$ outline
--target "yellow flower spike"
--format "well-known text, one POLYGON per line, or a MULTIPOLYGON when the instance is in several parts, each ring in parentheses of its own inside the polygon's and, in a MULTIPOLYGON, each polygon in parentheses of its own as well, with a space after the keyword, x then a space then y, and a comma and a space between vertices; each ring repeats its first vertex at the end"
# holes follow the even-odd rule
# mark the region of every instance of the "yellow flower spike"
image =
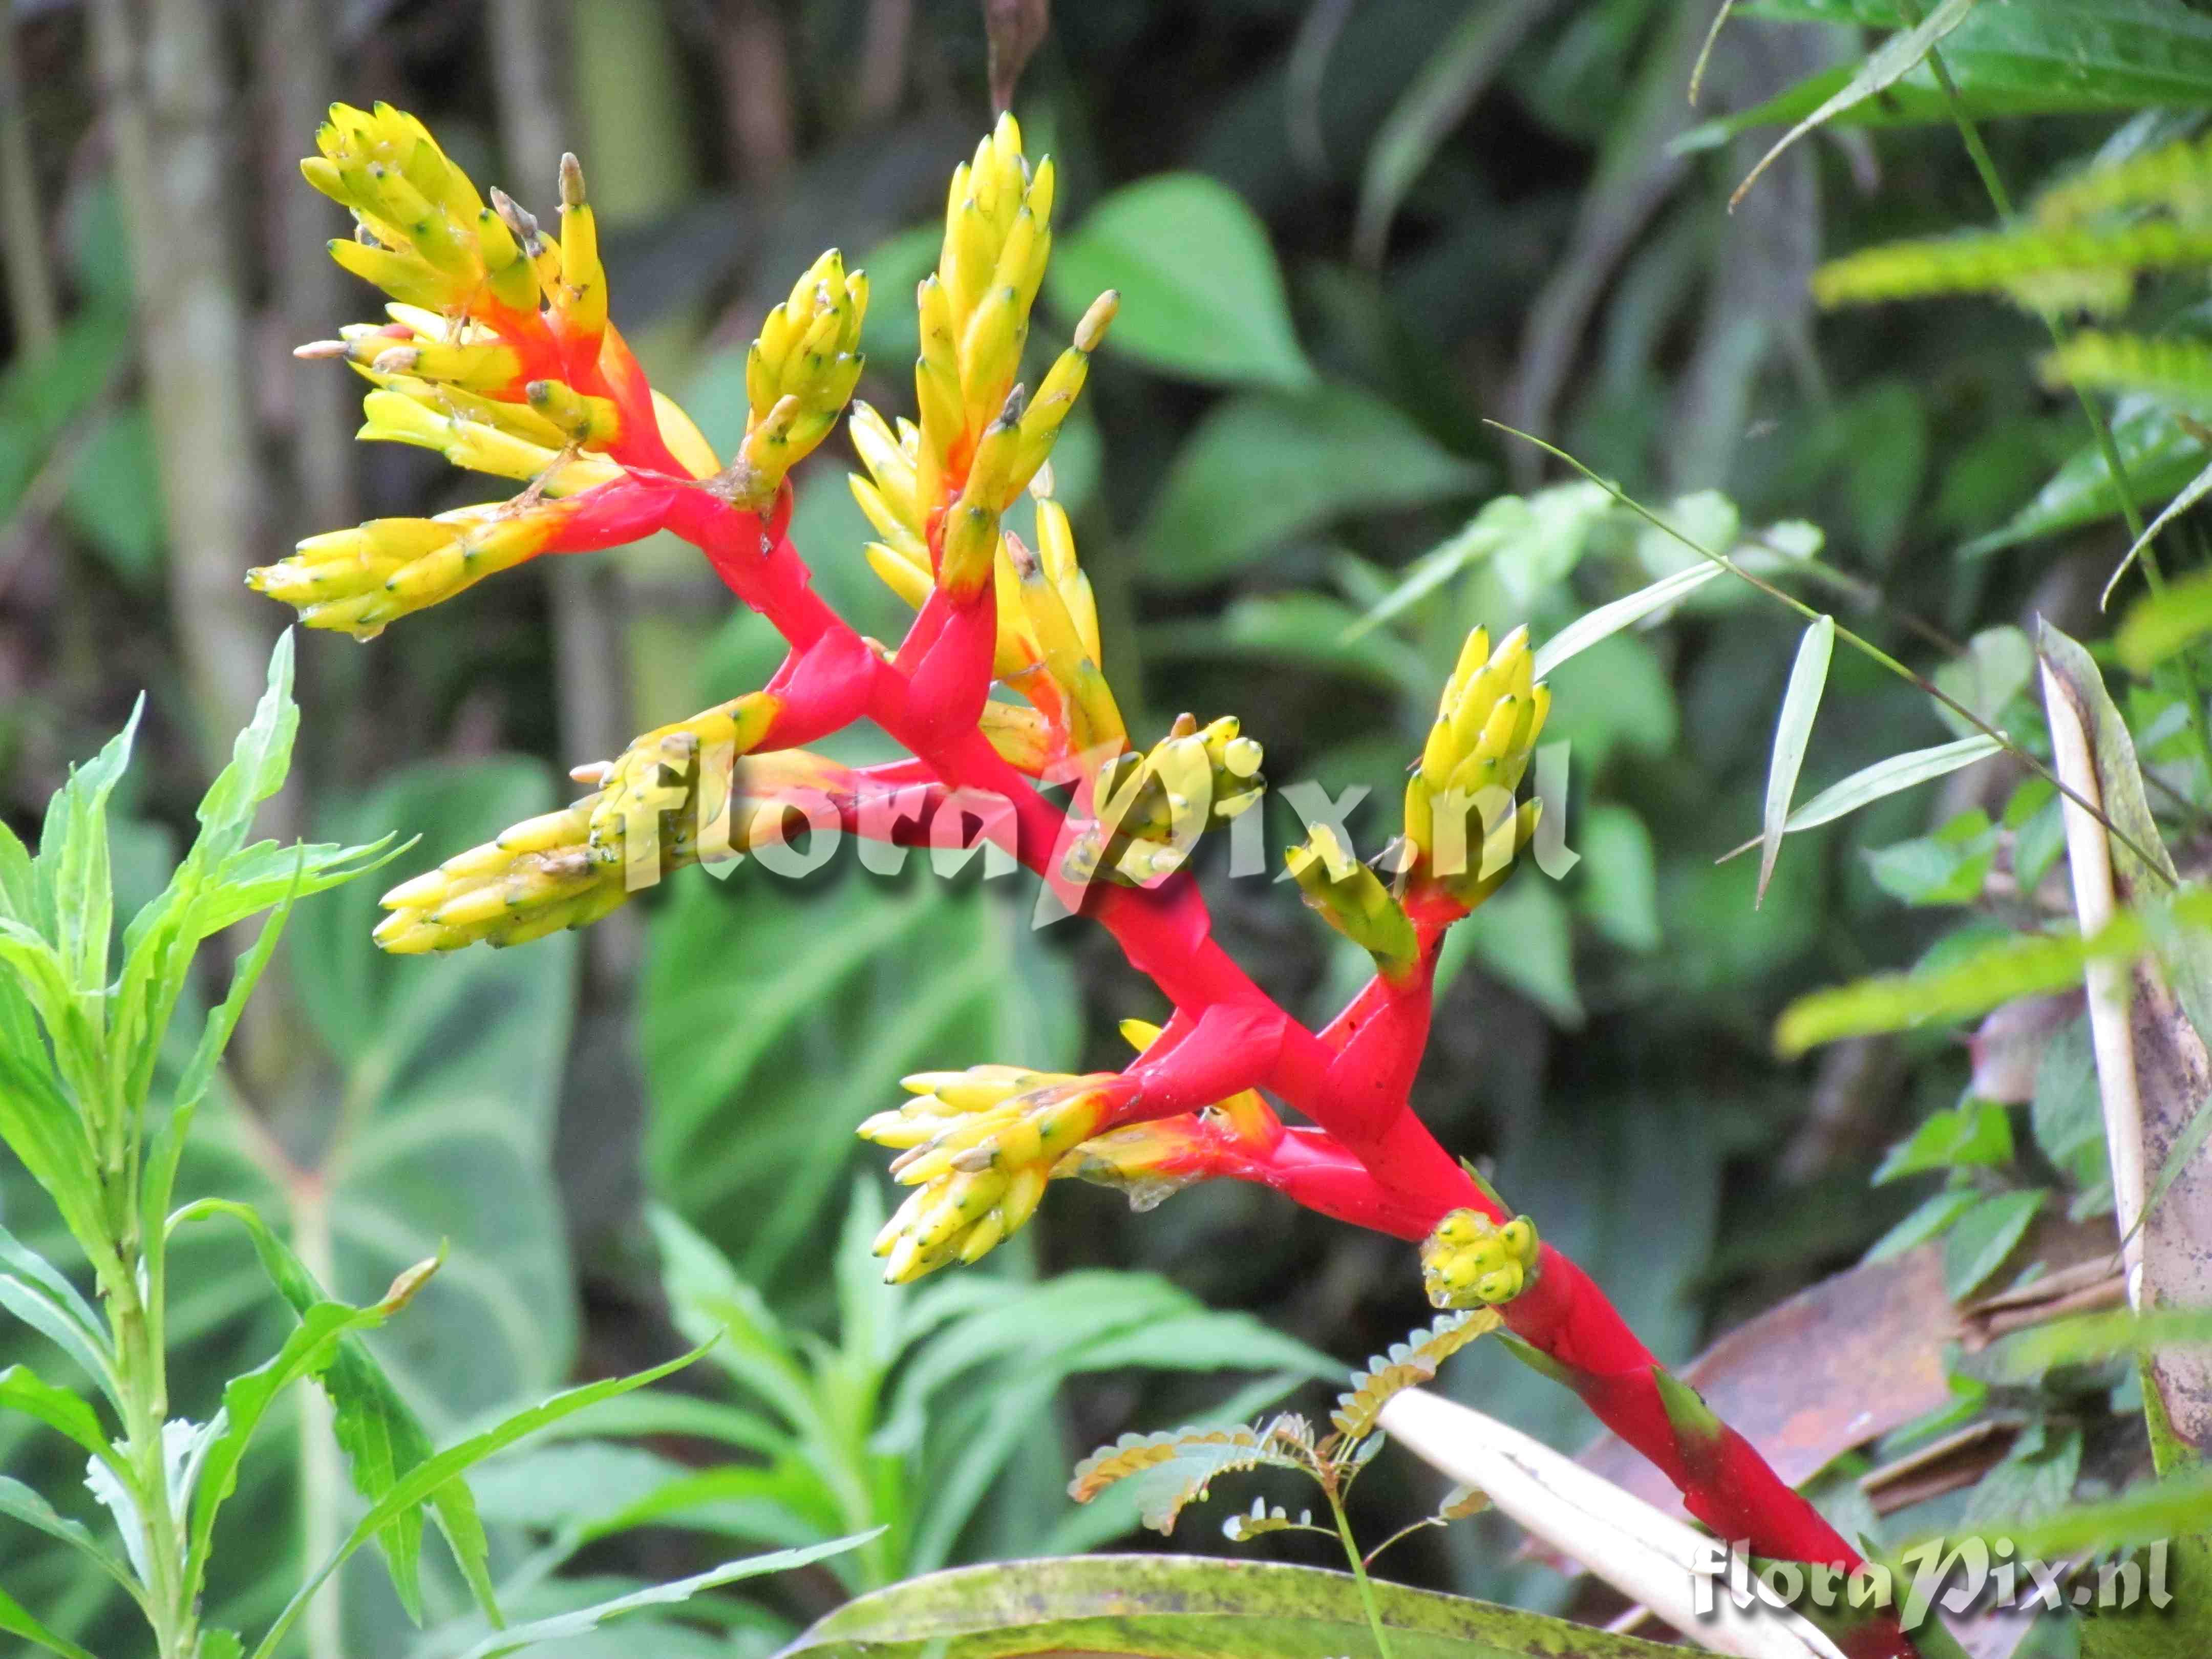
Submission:
POLYGON ((846 272, 840 252, 832 248, 800 276, 787 299, 769 311, 747 356, 748 431, 731 473, 736 499, 759 506, 773 497, 788 471, 827 437, 850 397, 864 364, 857 347, 869 293, 865 272, 846 272))
MULTIPOLYGON (((457 467, 505 477, 544 481, 541 494, 550 499, 575 494, 621 475, 612 461, 594 456, 575 456, 562 463, 560 451, 507 431, 516 422, 501 416, 498 425, 464 416, 463 411, 489 413, 455 393, 441 397, 421 382, 422 397, 399 389, 404 382, 373 392, 363 401, 367 420, 356 435, 362 440, 401 442, 435 450, 457 467), (445 414, 429 404, 429 397, 451 406, 453 412, 445 414)), ((519 415, 537 420, 527 409, 519 409, 519 415)))
POLYGON ((1480 1211, 1462 1208, 1447 1215, 1423 1243, 1420 1253, 1425 1292, 1432 1305, 1441 1309, 1462 1309, 1508 1302, 1522 1292, 1537 1266, 1540 1249, 1534 1224, 1525 1216, 1517 1216, 1500 1227, 1480 1211))
POLYGON ((860 1127, 861 1135, 883 1144, 906 1146, 891 1168, 901 1181, 917 1188, 875 1240, 876 1254, 887 1258, 885 1278, 894 1283, 919 1277, 956 1259, 973 1261, 1028 1222, 1057 1165, 1103 1124, 1117 1092, 1130 1086, 1112 1073, 1075 1077, 1002 1067, 980 1067, 961 1073, 926 1073, 908 1080, 910 1086, 926 1082, 932 1092, 898 1113, 878 1114, 860 1127), (936 1125, 927 1139, 914 1139, 919 1127, 936 1125))
POLYGON ((656 388, 651 393, 656 423, 670 452, 697 480, 711 477, 720 470, 720 464, 712 447, 691 417, 674 400, 656 388))
POLYGON ((345 531, 308 538, 285 561, 247 573, 248 586, 298 608, 304 624, 371 638, 394 618, 441 601, 491 574, 526 561, 542 551, 557 527, 557 518, 547 507, 518 511, 501 503, 459 509, 431 520, 380 520, 345 531))
POLYGON ((573 335, 586 341, 595 340, 606 331, 608 300, 605 270, 599 258, 595 215, 587 202, 581 166, 574 154, 562 155, 559 175, 562 222, 560 242, 560 291, 556 307, 573 335))
POLYGON ((971 601, 992 581, 999 546, 999 512, 980 503, 957 502, 945 514, 942 550, 938 574, 939 585, 957 600, 971 601))
POLYGON ((871 478, 866 482, 854 477, 854 494, 860 495, 864 484, 879 504, 884 516, 879 518, 863 496, 861 505, 887 538, 892 536, 891 525, 901 526, 921 545, 927 527, 917 507, 915 462, 912 444, 895 434, 877 411, 865 402, 854 402, 848 422, 848 434, 871 478))
POLYGON ((1089 579, 1078 564, 1072 530, 1066 510, 1048 497, 1036 503, 1040 555, 1047 576, 1060 592, 1084 647, 1084 653, 1094 664, 1103 661, 1096 603, 1089 579))
POLYGON ((1127 727, 1109 687, 1087 649, 1059 587, 1048 578, 1042 562, 1010 532, 1003 538, 1025 632, 1035 643, 1042 665, 1060 693, 1066 711, 1069 747, 1079 755, 1103 746, 1120 748, 1127 744, 1127 727))
POLYGON ((531 408, 562 434, 567 441, 584 447, 604 448, 613 441, 620 428, 620 414, 611 399, 576 393, 567 383, 550 379, 529 381, 525 392, 531 408))
POLYGON ((1512 860, 1533 836, 1538 803, 1514 803, 1550 708, 1549 689, 1534 683, 1534 659, 1526 627, 1515 629, 1492 649, 1486 629, 1470 632, 1440 697, 1438 711, 1405 795, 1405 832, 1418 872, 1465 908, 1480 903, 1510 874, 1512 860))
POLYGON ((902 600, 918 611, 935 586, 926 565, 917 565, 896 550, 882 543, 866 544, 863 552, 872 569, 902 600))
POLYGON ((1309 904, 1334 928, 1370 953, 1385 979, 1401 980, 1418 965, 1419 946, 1413 926, 1400 902, 1373 870, 1352 860, 1328 824, 1311 827, 1306 843, 1290 851, 1285 863, 1309 904))
MULTIPOLYGON (((496 391, 511 386, 521 369, 520 355, 495 337, 461 343, 417 335, 405 339, 367 325, 347 328, 342 354, 349 362, 371 368, 380 375, 409 376, 474 392, 496 391)), ((324 355, 309 347, 301 349, 310 355, 324 355)))
POLYGON ((923 279, 917 290, 921 347, 915 370, 919 438, 916 458, 917 500, 925 514, 946 498, 948 480, 952 475, 956 447, 965 449, 965 419, 953 312, 945 285, 935 276, 923 279))
POLYGON ((718 823, 724 836, 743 828, 729 823, 734 762, 758 746, 781 707, 781 699, 766 692, 753 692, 635 738, 602 775, 600 791, 590 813, 587 842, 596 860, 646 864, 635 872, 647 884, 658 878, 633 828, 673 812, 678 836, 702 830, 711 835, 718 823))

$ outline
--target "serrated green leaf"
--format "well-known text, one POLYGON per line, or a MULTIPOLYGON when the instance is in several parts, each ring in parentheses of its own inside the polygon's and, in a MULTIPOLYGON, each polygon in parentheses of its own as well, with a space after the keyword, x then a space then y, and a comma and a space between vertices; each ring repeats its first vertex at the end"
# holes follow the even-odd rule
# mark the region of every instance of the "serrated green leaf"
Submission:
POLYGON ((255 1659, 270 1659, 313 1595, 335 1571, 400 1513, 417 1506, 475 1464, 534 1432, 593 1404, 647 1385, 692 1364, 706 1351, 703 1346, 649 1370, 566 1390, 441 1452, 412 1470, 368 1510, 333 1553, 314 1571, 291 1598, 254 1651, 255 1659))
POLYGON ((1315 378, 1293 333, 1280 274, 1263 223, 1239 196, 1218 180, 1196 173, 1161 173, 1120 188, 1101 200, 1056 246, 1046 275, 1046 295, 1070 325, 1103 290, 1119 290, 1121 305, 1104 346, 1173 374, 1206 382, 1301 388, 1315 378))
POLYGON ((1944 1240, 1944 1271, 1947 1291, 1955 1301, 1966 1298, 2004 1262, 2021 1239, 2048 1195, 2042 1189, 2005 1193, 1982 1200, 1953 1223, 1944 1240))

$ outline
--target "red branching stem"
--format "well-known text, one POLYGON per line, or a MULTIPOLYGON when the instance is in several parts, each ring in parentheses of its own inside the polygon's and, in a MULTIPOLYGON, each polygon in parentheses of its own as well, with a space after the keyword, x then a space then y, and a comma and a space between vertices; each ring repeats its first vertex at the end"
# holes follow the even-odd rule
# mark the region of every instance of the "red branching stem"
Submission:
MULTIPOLYGON (((870 792, 934 779, 923 816, 894 831, 893 840, 921 841, 950 790, 981 790, 1006 799, 1012 810, 992 831, 1069 905, 1103 925, 1176 1010, 1164 1034, 1125 1073, 1139 1088, 1116 1107, 1114 1124, 1166 1121, 1188 1154, 1180 1173, 1259 1182, 1320 1212, 1408 1240, 1421 1240, 1452 1209, 1470 1208, 1508 1218, 1412 1112, 1407 1097, 1428 1036, 1434 945, 1455 913, 1416 909, 1424 948, 1419 970, 1400 984, 1375 980, 1318 1035, 1281 1009, 1219 948, 1196 883, 1180 872, 1156 887, 1072 886, 1055 867, 1065 816, 975 729, 991 677, 994 607, 933 595, 890 661, 863 642, 813 592, 805 566, 782 532, 787 499, 768 523, 673 477, 638 476, 601 489, 639 498, 640 512, 699 545, 733 592, 780 629, 793 653, 771 688, 786 702, 763 746, 787 746, 866 716, 914 755, 921 769, 855 783, 838 807, 856 829, 870 792), (1262 1087, 1313 1121, 1266 1146, 1239 1139, 1193 1115, 1203 1105, 1262 1087)), ((1668 1419, 1653 1358, 1595 1285, 1565 1255, 1547 1245, 1528 1288, 1503 1309, 1510 1329, 1549 1358, 1595 1414, 1669 1475, 1694 1516, 1762 1555, 1853 1567, 1860 1555, 1732 1429, 1695 1444, 1668 1419)), ((1895 1625, 1884 1620, 1849 1634, 1853 1659, 1916 1653, 1895 1625)))

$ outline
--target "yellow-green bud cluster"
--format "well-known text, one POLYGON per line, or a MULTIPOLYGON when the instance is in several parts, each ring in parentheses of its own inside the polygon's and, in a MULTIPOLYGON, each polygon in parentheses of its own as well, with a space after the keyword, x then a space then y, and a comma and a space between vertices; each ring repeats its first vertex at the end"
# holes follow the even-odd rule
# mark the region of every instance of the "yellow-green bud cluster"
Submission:
POLYGON ((769 311, 748 354, 746 380, 750 410, 746 434, 731 471, 738 500, 759 506, 772 499, 792 468, 814 450, 833 428, 861 373, 864 360, 858 349, 868 295, 865 272, 847 272, 839 250, 825 252, 795 283, 787 298, 769 311))
POLYGON ((765 757, 739 773, 735 761, 763 734, 775 711, 776 699, 757 692, 640 738, 616 761, 577 769, 576 776, 600 786, 593 794, 524 823, 387 892, 380 902, 390 913, 374 933, 377 944, 397 955, 453 950, 482 941, 503 947, 593 922, 626 902, 631 892, 682 866, 750 846, 756 805, 773 806, 791 783, 810 781, 817 760, 802 751, 765 757))
POLYGON ((1425 1289, 1431 1304, 1440 1309, 1461 1309, 1506 1303, 1521 1294, 1537 1266, 1540 1246, 1534 1224, 1523 1214, 1499 1225, 1479 1210, 1460 1209, 1449 1213, 1424 1242, 1420 1253, 1425 1289))
POLYGON ((1243 733, 1235 717, 1223 716, 1201 728, 1188 712, 1178 715, 1168 735, 1143 754, 1125 751, 1103 764, 1093 784, 1091 823, 1071 842, 1061 866, 1067 879, 1085 883, 1102 872, 1118 882, 1139 883, 1170 872, 1186 860, 1197 837, 1210 826, 1230 821, 1257 804, 1265 791, 1261 745, 1243 733))
POLYGON ((337 262, 404 301, 445 311, 463 310, 483 291, 510 308, 535 310, 540 293, 538 273, 508 226, 486 206, 465 173, 452 163, 417 118, 380 101, 369 112, 337 103, 316 135, 319 155, 301 162, 302 173, 314 187, 349 210, 370 240, 331 243, 337 262))
POLYGON ((1413 925, 1397 897, 1372 869, 1353 859, 1328 824, 1312 825, 1305 842, 1286 854, 1286 865, 1306 902, 1339 932, 1370 952, 1386 978, 1401 979, 1418 965, 1419 943, 1413 925))
POLYGON ((1532 683, 1533 661, 1526 627, 1516 629, 1492 653, 1485 629, 1470 633, 1440 700, 1438 713, 1405 795, 1405 833, 1422 872, 1465 905, 1479 903, 1503 880, 1517 853, 1533 836, 1540 803, 1533 799, 1516 809, 1513 803, 1549 711, 1549 688, 1532 683))
POLYGON ((900 1182, 917 1188, 874 1241, 889 1282, 906 1282, 957 1260, 974 1262, 1028 1221, 1060 1162, 1099 1129, 1116 1089, 1130 1086, 1113 1073, 1073 1076, 988 1065, 960 1072, 924 1073, 902 1080, 919 1097, 902 1109, 878 1114, 859 1127, 862 1138, 902 1150, 890 1169, 900 1182))
POLYGON ((359 640, 373 638, 392 619, 441 601, 488 575, 524 562, 543 550, 555 529, 545 511, 489 505, 456 509, 433 519, 385 519, 307 538, 280 563, 248 571, 249 586, 297 608, 307 626, 348 632, 359 640))
MULTIPOLYGON (((360 440, 402 442, 434 451, 462 469, 516 479, 542 480, 541 495, 572 495, 620 477, 620 467, 605 457, 569 453, 568 435, 533 404, 509 404, 404 376, 388 376, 363 399, 364 423, 356 434, 360 440)), ((605 399, 583 401, 612 412, 605 399)))

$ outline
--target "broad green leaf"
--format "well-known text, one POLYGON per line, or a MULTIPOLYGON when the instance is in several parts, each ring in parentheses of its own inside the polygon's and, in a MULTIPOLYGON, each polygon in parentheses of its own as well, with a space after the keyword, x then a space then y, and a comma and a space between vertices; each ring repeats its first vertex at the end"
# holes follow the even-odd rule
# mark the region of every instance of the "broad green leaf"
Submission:
POLYGON ((1577 1030, 1587 1018, 1577 992, 1573 963, 1571 917, 1555 884, 1526 871, 1451 930, 1443 949, 1453 953, 1455 938, 1464 941, 1457 947, 1492 976, 1532 999, 1562 1028, 1577 1030))
MULTIPOLYGON (((2035 664, 2033 646, 2021 629, 2008 624, 1980 630, 1970 640, 1966 655, 1941 665, 1932 677, 1938 687, 1960 702, 1986 726, 2000 726, 2005 708, 2031 683, 2035 664)), ((1936 704, 1936 715, 1961 739, 1983 735, 1979 729, 1947 705, 1936 704)))
POLYGON ((2003 1263, 2027 1230, 2047 1195, 2042 1189, 2004 1193, 1982 1200, 1960 1217, 1948 1230, 1943 1248, 1946 1288, 1955 1301, 1966 1297, 2003 1263))
MULTIPOLYGON (((1960 558, 1974 559, 2033 539, 2122 515, 2122 500, 2100 445, 2089 442, 2072 454, 2035 495, 1998 529, 1964 544, 1958 551, 1960 558)), ((2138 499, 2171 496, 2185 488, 2205 468, 2204 447, 2177 422, 2166 404, 2144 397, 2124 397, 2115 404, 2110 428, 2132 492, 2138 499)))
POLYGON ((1599 803, 1586 809, 1578 838, 1584 872, 1575 908, 1615 944, 1632 951, 1653 951, 1662 943, 1656 900, 1656 861, 1651 835, 1633 810, 1613 803, 1599 803))
POLYGON ((1515 47, 1551 9, 1549 0, 1508 0, 1497 5, 1477 0, 1423 63, 1419 71, 1393 105, 1369 149, 1361 182, 1353 243, 1357 256, 1370 267, 1381 265, 1392 220, 1407 192, 1435 153, 1494 78, 1515 47))
POLYGON ((45 1382, 27 1366, 17 1363, 0 1371, 0 1407, 23 1413, 70 1438, 100 1460, 111 1455, 108 1440, 90 1406, 74 1394, 45 1382))
POLYGON ((728 1256, 744 1283, 811 1292, 785 1269, 847 1190, 848 1173, 866 1151, 852 1133, 862 1119, 899 1098, 898 1078, 919 1069, 991 1060, 1071 1070, 1076 1039, 1073 987, 1057 947, 1067 930, 1033 931, 1029 921, 1036 890, 1024 878, 973 884, 934 878, 918 850, 896 881, 852 870, 805 879, 781 877, 749 860, 720 883, 708 872, 686 872, 651 924, 641 1016, 641 1048, 655 1108, 647 1125, 647 1161, 659 1195, 728 1256))
POLYGON ((254 1650, 255 1659, 270 1659, 311 1598, 344 1561, 376 1535, 398 1515, 418 1506, 457 1476, 497 1451, 598 1402, 650 1384, 693 1363, 705 1351, 702 1346, 642 1371, 569 1389, 506 1419, 494 1427, 451 1446, 416 1468, 370 1509, 328 1559, 323 1562, 294 1595, 254 1650))
POLYGON ((1544 642, 1534 653, 1534 677, 1540 680, 1594 644, 1681 600, 1694 590, 1725 571, 1719 563, 1702 562, 1683 568, 1585 614, 1544 642))
POLYGON ((1764 805, 1763 844, 1754 908, 1762 903, 1779 852, 1794 793, 1825 689, 1832 653, 1836 626, 1832 616, 1823 615, 1808 628, 1802 639, 1783 700, 1771 748, 1764 805))
POLYGON ((1236 658, 1279 664, 1342 676, 1410 698, 1435 699, 1437 686, 1433 672, 1417 653, 1390 635, 1363 632, 1359 614, 1328 595, 1303 591, 1240 595, 1215 617, 1148 624, 1139 633, 1145 657, 1206 663, 1236 658))
MULTIPOLYGON (((991 1659, 1066 1651, 1133 1656, 1139 1659, 1310 1659, 1328 1654, 1378 1659, 1357 1584, 1350 1576, 1293 1565, 1169 1556, 1120 1556, 1006 1563, 933 1574, 855 1600, 821 1620, 786 1651, 791 1659, 865 1651, 878 1659, 991 1659)), ((1661 1659, 1675 1650, 1516 1609, 1376 1582, 1372 1589, 1396 1659, 1506 1659, 1573 1653, 1583 1659, 1661 1659)))
MULTIPOLYGON (((2137 674, 2147 675, 2156 664, 2194 645, 2212 631, 2212 570, 2195 569, 2136 600, 2130 608, 2114 640, 2121 661, 2137 674)), ((2212 466, 2198 476, 2208 489, 2212 488, 2212 466)))
POLYGON ((1984 813, 1977 809, 1960 815, 1934 834, 1871 851, 1866 855, 1869 872, 1880 888, 1908 905, 1920 906, 1972 904, 1980 897, 1995 860, 1999 836, 1984 813))
POLYGON ((1227 576, 1291 538, 1352 514, 1410 508, 1470 494, 1480 482, 1480 468, 1446 451, 1402 412, 1364 390, 1334 385, 1302 393, 1254 392, 1231 398, 1208 413, 1179 452, 1140 537, 1146 578, 1165 586, 1191 586, 1227 576))
POLYGON ((160 474, 151 419, 143 404, 135 403, 106 415, 86 436, 70 473, 63 506, 66 517, 126 583, 142 590, 155 585, 166 538, 160 492, 147 484, 160 474))
POLYGON ((1118 290, 1121 306, 1105 349, 1126 353, 1164 372, 1201 381, 1301 389, 1315 378, 1293 333, 1280 273, 1261 221, 1233 190, 1203 173, 1160 173, 1121 188, 1099 201, 1074 228, 1058 239, 1046 276, 1046 296, 1071 326, 1100 292, 1118 290))
POLYGON ((2081 1462, 2082 1439, 2080 1429, 2033 1423, 2017 1437, 2002 1462, 1985 1474, 1972 1491, 1960 1524, 1967 1528, 2027 1522, 2059 1511, 2071 1498, 2081 1462))
POLYGON ((543 1643, 572 1638, 595 1630, 605 1621, 646 1607, 680 1603, 703 1590, 757 1576, 795 1569, 854 1549, 876 1534, 872 1532, 727 1563, 707 1571, 500 1632, 467 1649, 459 1659, 495 1659, 543 1643))
POLYGON ((1800 137, 1888 88, 1921 64, 1931 48, 1964 21, 1978 0, 1942 0, 1917 26, 1893 35, 1863 61, 1843 85, 1820 102, 1768 150, 1732 195, 1731 206, 1739 202, 1764 171, 1800 137))
POLYGON ((2085 1019, 2077 1018, 2049 1036, 2038 1067, 2030 1114, 2032 1132, 2044 1156, 2085 1189, 2109 1181, 2105 1127, 2092 1048, 2085 1019))
MULTIPOLYGON (((2212 87, 2212 21, 2179 0, 2101 0, 2091 6, 2069 0, 2002 0, 1978 7, 1942 40, 1940 50, 1968 114, 1978 117, 2136 110, 2149 106, 2202 105, 2212 87)), ((1711 149, 1753 127, 1799 120, 1845 87, 1858 71, 1848 64, 1817 74, 1753 109, 1703 124, 1676 142, 1680 150, 1711 149)), ((1880 98, 1865 98, 1829 118, 1840 125, 1895 125, 1951 122, 1950 106, 1924 63, 1891 83, 1880 98)), ((1863 20, 1902 28, 1901 10, 1890 7, 1868 11, 1863 20)))

